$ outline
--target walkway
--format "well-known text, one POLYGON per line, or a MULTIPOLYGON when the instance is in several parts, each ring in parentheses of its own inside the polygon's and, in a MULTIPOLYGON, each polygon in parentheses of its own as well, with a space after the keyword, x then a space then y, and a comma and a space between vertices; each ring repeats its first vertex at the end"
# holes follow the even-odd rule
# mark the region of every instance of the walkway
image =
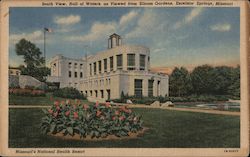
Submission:
MULTIPOLYGON (((154 108, 159 109, 174 110, 179 111, 196 112, 212 114, 228 115, 235 116, 240 116, 240 112, 235 112, 225 111, 215 110, 201 109, 185 108, 168 107, 158 107, 146 105, 138 105, 132 104, 134 105, 129 104, 128 106, 132 108, 154 108)), ((45 106, 39 105, 40 106, 30 105, 10 105, 9 108, 48 108, 51 106, 43 105, 45 106)))

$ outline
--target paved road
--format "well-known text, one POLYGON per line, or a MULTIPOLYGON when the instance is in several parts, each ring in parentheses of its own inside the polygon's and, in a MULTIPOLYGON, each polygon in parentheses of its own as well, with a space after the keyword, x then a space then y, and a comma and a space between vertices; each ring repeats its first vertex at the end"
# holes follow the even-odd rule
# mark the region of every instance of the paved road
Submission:
MULTIPOLYGON (((240 116, 240 112, 221 111, 217 110, 200 109, 186 108, 167 107, 158 107, 146 105, 130 105, 132 104, 128 105, 129 107, 134 108, 154 108, 170 110, 182 111, 193 112, 198 112, 212 114, 229 115, 236 116, 240 116)), ((50 106, 45 105, 43 106, 39 105, 41 106, 29 105, 10 105, 9 108, 49 108, 50 106)))

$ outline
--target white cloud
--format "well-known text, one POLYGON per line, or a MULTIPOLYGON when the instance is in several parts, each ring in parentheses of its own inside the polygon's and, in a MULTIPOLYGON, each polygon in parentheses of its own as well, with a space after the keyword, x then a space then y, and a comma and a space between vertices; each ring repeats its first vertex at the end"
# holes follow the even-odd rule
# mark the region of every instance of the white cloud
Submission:
POLYGON ((54 23, 61 25, 72 25, 80 22, 81 21, 81 17, 78 15, 71 15, 67 16, 56 16, 54 19, 54 23))
POLYGON ((177 22, 174 26, 174 29, 177 29, 181 27, 186 24, 190 23, 201 14, 204 10, 205 9, 201 7, 197 7, 197 8, 192 9, 182 20, 177 22))
POLYGON ((127 38, 131 38, 141 36, 139 37, 146 36, 151 33, 152 33, 158 29, 164 28, 161 26, 165 25, 165 22, 167 21, 163 21, 160 19, 160 15, 159 17, 156 12, 151 9, 145 9, 143 13, 140 16, 137 23, 136 27, 131 31, 127 34, 124 36, 127 38))
POLYGON ((17 43, 20 39, 25 38, 27 40, 28 40, 32 42, 39 43, 43 42, 43 32, 40 30, 36 30, 38 31, 35 31, 31 33, 14 34, 11 34, 10 37, 10 42, 13 43, 17 43))
POLYGON ((219 24, 218 24, 210 26, 210 29, 213 31, 218 31, 222 32, 229 31, 231 29, 231 25, 227 23, 221 23, 219 24))
POLYGON ((79 41, 83 42, 88 41, 94 41, 100 39, 100 38, 103 39, 103 36, 107 36, 107 35, 115 32, 116 30, 116 23, 112 22, 104 23, 97 22, 93 24, 89 33, 85 35, 81 36, 74 36, 67 38, 67 40, 74 41, 79 41))
POLYGON ((126 26, 127 24, 133 20, 138 16, 138 12, 137 12, 133 10, 133 11, 130 12, 122 16, 120 20, 119 24, 122 28, 122 26, 126 26))

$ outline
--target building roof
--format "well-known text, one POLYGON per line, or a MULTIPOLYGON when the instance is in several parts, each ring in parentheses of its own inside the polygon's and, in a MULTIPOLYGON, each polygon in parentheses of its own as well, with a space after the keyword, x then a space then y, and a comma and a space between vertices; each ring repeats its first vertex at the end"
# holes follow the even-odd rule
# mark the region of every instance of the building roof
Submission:
POLYGON ((9 66, 9 69, 13 69, 20 70, 20 68, 18 67, 13 67, 9 66))
POLYGON ((121 36, 115 33, 114 33, 108 37, 111 37, 109 38, 116 37, 121 38, 121 36))

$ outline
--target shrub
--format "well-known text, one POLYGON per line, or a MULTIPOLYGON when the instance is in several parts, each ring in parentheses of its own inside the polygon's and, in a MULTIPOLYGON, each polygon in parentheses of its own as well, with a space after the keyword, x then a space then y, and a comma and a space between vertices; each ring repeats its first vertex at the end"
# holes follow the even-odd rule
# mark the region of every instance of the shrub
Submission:
POLYGON ((44 134, 48 134, 49 133, 53 134, 62 133, 65 137, 65 135, 69 135, 74 136, 75 134, 79 134, 81 138, 85 137, 89 135, 93 138, 106 137, 109 135, 114 135, 118 137, 124 136, 128 136, 130 132, 136 132, 142 129, 142 123, 141 117, 137 115, 125 106, 118 108, 114 108, 108 103, 101 105, 97 103, 94 105, 79 104, 80 102, 73 104, 69 102, 60 102, 56 101, 53 106, 49 109, 43 109, 44 114, 45 112, 45 117, 42 118, 41 129, 44 134))
POLYGON ((64 88, 63 88, 56 90, 53 92, 53 96, 65 98, 76 99, 85 99, 85 96, 76 89, 71 87, 66 87, 64 88))
POLYGON ((33 96, 35 97, 44 96, 46 95, 44 91, 42 90, 29 89, 15 88, 10 88, 9 90, 9 94, 13 95, 22 96, 33 96))
POLYGON ((139 98, 131 96, 130 97, 128 96, 122 99, 117 99, 111 100, 118 103, 126 103, 126 100, 129 99, 135 104, 142 104, 149 105, 153 103, 155 101, 160 101, 160 103, 163 103, 168 101, 175 102, 206 102, 223 101, 227 101, 230 96, 222 95, 189 95, 191 96, 181 97, 165 97, 161 96, 157 97, 145 97, 139 98))

